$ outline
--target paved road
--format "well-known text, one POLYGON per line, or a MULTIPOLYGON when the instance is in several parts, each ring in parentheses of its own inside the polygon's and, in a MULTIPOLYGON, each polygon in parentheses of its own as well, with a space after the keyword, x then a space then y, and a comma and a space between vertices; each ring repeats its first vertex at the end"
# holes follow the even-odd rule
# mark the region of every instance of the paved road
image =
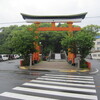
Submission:
POLYGON ((98 98, 98 100, 100 100, 100 60, 89 60, 88 58, 89 63, 90 61, 94 70, 94 73, 90 74, 91 75, 94 77, 94 80, 96 87, 98 98), (96 73, 95 74, 95 72, 96 72, 96 73))
MULTIPOLYGON (((20 85, 25 82, 35 78, 38 76, 35 72, 34 75, 29 75, 29 72, 20 70, 18 67, 19 65, 19 60, 9 60, 11 61, 0 62, 0 93, 3 93, 1 92, 12 90, 10 89, 16 86, 20 85)), ((2 100, 1 98, 0 100, 2 100)))
POLYGON ((24 84, 17 86, 13 88, 8 92, 4 92, 0 94, 1 97, 2 95, 5 99, 3 100, 8 100, 8 96, 11 99, 15 99, 32 100, 37 100, 35 99, 40 100, 97 100, 96 91, 94 83, 94 80, 92 76, 82 76, 72 75, 56 74, 46 74, 44 75, 39 77, 28 82, 25 82, 24 84))
MULTIPOLYGON (((44 99, 44 100, 100 100, 99 93, 100 95, 100 86, 99 88, 100 82, 100 75, 99 71, 97 74, 89 74, 65 73, 46 71, 42 72, 36 71, 27 72, 20 70, 19 70, 18 66, 19 60, 12 60, 14 61, 1 62, 0 65, 0 100, 21 100, 19 99, 28 100, 34 100, 36 99, 40 100, 44 99), (98 95, 98 99, 97 99, 97 95, 98 95), (95 86, 96 84, 96 88, 95 86), (96 92, 97 90, 97 94, 96 92)), ((92 64, 93 64, 98 68, 99 68, 100 62, 98 61, 92 60, 92 64)))

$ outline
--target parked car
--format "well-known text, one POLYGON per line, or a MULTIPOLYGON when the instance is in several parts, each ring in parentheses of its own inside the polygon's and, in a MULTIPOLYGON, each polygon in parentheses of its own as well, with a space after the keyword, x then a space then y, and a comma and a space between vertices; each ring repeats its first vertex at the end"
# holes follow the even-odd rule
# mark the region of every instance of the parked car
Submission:
POLYGON ((17 54, 14 54, 14 58, 17 59, 21 57, 17 54))
POLYGON ((4 61, 9 59, 8 55, 6 54, 2 54, 0 55, 2 59, 3 61, 4 59, 4 61))
POLYGON ((3 61, 1 54, 0 56, 0 61, 3 61))

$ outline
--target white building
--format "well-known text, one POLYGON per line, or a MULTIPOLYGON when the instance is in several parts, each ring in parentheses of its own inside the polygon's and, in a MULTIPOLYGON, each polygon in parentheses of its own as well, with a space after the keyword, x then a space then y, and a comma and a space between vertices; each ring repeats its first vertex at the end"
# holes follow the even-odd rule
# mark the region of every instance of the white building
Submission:
POLYGON ((92 60, 93 59, 100 59, 100 36, 96 36, 96 41, 95 39, 94 44, 95 42, 94 47, 91 51, 92 60))
POLYGON ((100 38, 98 38, 94 41, 95 45, 94 44, 95 51, 100 51, 100 38))

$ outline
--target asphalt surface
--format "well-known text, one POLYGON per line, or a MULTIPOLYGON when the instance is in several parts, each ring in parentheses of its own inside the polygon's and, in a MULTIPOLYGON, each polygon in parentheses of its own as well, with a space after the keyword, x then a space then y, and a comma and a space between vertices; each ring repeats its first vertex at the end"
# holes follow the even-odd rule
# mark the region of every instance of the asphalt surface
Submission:
POLYGON ((4 92, 5 91, 12 90, 10 89, 16 86, 20 85, 25 82, 27 81, 31 81, 29 80, 36 78, 38 76, 37 73, 32 74, 34 75, 28 74, 31 72, 20 70, 19 67, 19 60, 9 60, 11 61, 0 62, 0 93, 4 92))
MULTIPOLYGON (((24 94, 24 98, 27 95, 30 96, 28 99, 25 98, 24 100, 33 100, 31 97, 31 96, 33 96, 33 94, 35 95, 36 97, 45 97, 45 98, 50 98, 45 100, 49 100, 51 97, 52 99, 56 99, 56 100, 88 100, 88 99, 85 98, 86 99, 80 98, 81 96, 76 98, 75 97, 57 96, 57 91, 58 91, 58 93, 61 93, 59 95, 61 94, 64 95, 64 93, 68 92, 68 93, 77 93, 79 96, 80 94, 84 94, 84 95, 86 94, 89 95, 91 97, 93 94, 95 99, 89 99, 89 100, 97 100, 95 96, 97 95, 98 96, 98 100, 100 100, 100 73, 99 70, 100 70, 100 60, 89 60, 89 59, 87 59, 88 61, 92 63, 92 69, 91 72, 88 73, 80 73, 80 72, 76 72, 76 73, 66 73, 67 72, 49 71, 50 70, 42 71, 40 70, 40 71, 34 70, 34 71, 29 71, 29 70, 21 70, 21 69, 19 69, 19 60, 10 60, 10 61, 0 62, 0 100, 20 100, 20 98, 12 98, 12 97, 10 97, 9 98, 5 96, 1 96, 1 94, 4 95, 3 93, 5 93, 5 95, 8 94, 11 95, 11 94, 8 93, 11 93, 11 92, 16 94, 24 94), (70 78, 70 76, 67 75, 71 75, 71 78, 73 78, 73 81, 76 81, 76 79, 74 79, 75 75, 76 77, 80 78, 80 76, 83 76, 84 77, 85 76, 85 78, 82 79, 91 79, 89 78, 89 75, 90 77, 93 77, 93 81, 94 82, 93 85, 95 85, 95 88, 93 88, 94 89, 94 92, 96 90, 96 93, 91 93, 91 92, 89 92, 87 93, 87 92, 80 92, 78 91, 78 88, 77 91, 74 92, 73 90, 71 91, 71 90, 60 89, 59 86, 62 86, 61 88, 64 86, 63 84, 65 84, 65 82, 62 82, 63 80, 66 80, 65 77, 62 76, 68 76, 68 78, 70 78), (23 86, 24 88, 30 88, 33 89, 33 88, 36 89, 36 90, 33 91, 37 91, 37 93, 34 92, 34 93, 29 93, 28 91, 27 92, 19 91, 18 90, 13 90, 14 87, 15 89, 22 89, 23 86), (31 85, 30 83, 34 83, 34 86, 32 87, 32 86, 29 86, 29 84, 31 85), (46 94, 47 95, 43 94, 43 92, 48 92, 49 94, 46 94), (56 86, 54 84, 59 84, 59 83, 62 83, 60 85, 56 85, 56 86), (46 85, 47 85, 47 88, 44 89, 44 87, 43 87, 45 85, 46 88, 46 85), (41 93, 38 93, 38 90, 40 91, 41 90, 42 94, 41 93), (53 85, 55 86, 55 90, 54 87, 53 87, 53 90, 51 86, 53 86, 53 85), (50 74, 53 75, 51 79, 51 76, 49 76, 50 74), (60 77, 60 80, 59 77, 56 77, 60 75, 61 77, 60 77), (47 79, 48 79, 48 81, 46 80, 46 77, 48 77, 47 79), (49 81, 49 83, 44 83, 49 81), (59 89, 56 89, 56 86, 58 86, 57 88, 59 89), (50 94, 50 93, 53 93, 54 92, 54 94, 50 94), (56 82, 56 83, 52 83, 52 82, 56 82), (34 81, 37 81, 37 82, 34 82, 34 81), (48 85, 51 85, 48 87, 48 85), (61 78, 63 78, 63 80, 61 78), (31 82, 33 80, 33 82, 31 82), (51 89, 49 87, 51 87, 51 89), (46 91, 47 89, 48 91, 46 91), (45 90, 45 91, 42 91, 45 90), (56 95, 53 95, 56 94, 56 95)), ((86 80, 85 83, 83 85, 92 85, 90 83, 86 83, 89 82, 86 80)), ((73 82, 68 82, 68 83, 72 83, 72 84, 80 84, 76 82, 76 83, 73 83, 73 82)), ((72 88, 74 87, 77 88, 77 86, 68 86, 68 87, 72 87, 72 88)), ((83 89, 84 87, 80 86, 81 89, 83 89)), ((44 98, 41 99, 41 98, 38 98, 40 100, 44 99, 44 98)), ((18 97, 18 96, 20 97, 19 95, 15 97, 18 97)), ((90 90, 91 88, 89 87, 90 90)), ((68 79, 69 81, 70 79, 68 79)), ((12 94, 13 96, 14 94, 12 94)))
POLYGON ((92 60, 87 59, 87 61, 91 62, 92 66, 92 74, 90 71, 90 76, 91 74, 94 78, 94 80, 97 92, 98 98, 98 100, 100 100, 100 60, 94 60, 90 59, 92 60))

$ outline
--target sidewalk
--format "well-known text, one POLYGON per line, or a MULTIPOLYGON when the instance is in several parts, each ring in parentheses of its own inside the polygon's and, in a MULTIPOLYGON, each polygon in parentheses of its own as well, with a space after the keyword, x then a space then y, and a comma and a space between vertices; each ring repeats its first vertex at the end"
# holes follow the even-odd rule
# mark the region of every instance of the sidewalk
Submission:
MULTIPOLYGON (((29 69, 34 70, 48 70, 52 71, 53 70, 61 72, 87 72, 90 70, 86 69, 82 69, 78 70, 77 67, 73 66, 72 66, 65 61, 63 62, 56 62, 58 61, 54 62, 41 61, 41 62, 30 67, 29 68, 29 69)), ((27 69, 27 66, 26 68, 23 66, 19 68, 23 69, 27 69)))

